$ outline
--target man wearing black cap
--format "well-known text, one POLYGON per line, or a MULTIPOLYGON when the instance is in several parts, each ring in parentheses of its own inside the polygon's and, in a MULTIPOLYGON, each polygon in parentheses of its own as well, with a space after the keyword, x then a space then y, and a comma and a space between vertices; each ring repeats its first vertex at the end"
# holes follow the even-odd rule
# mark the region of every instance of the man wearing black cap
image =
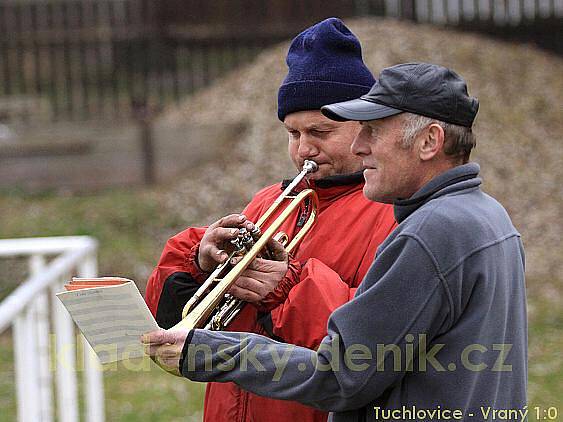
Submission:
MULTIPOLYGON (((315 190, 319 198, 319 214, 314 227, 301 242, 289 259, 279 261, 255 260, 248 271, 239 278, 230 293, 250 303, 227 328, 231 331, 258 332, 296 345, 315 349, 327 332, 326 323, 331 312, 350 299, 372 263, 377 248, 396 225, 391 206, 369 201, 362 195, 363 181, 361 159, 350 152, 350 145, 361 128, 359 122, 334 122, 319 112, 322 105, 353 99, 368 92, 375 79, 362 61, 360 42, 339 19, 329 18, 305 30, 292 41, 287 57, 288 73, 278 91, 278 116, 288 133, 288 152, 297 169, 301 169, 305 160, 314 160, 319 168, 298 189, 308 187, 315 190)), ((239 228, 256 221, 280 194, 285 186, 279 183, 260 190, 241 214, 228 216, 205 228, 189 228, 168 241, 161 258, 148 283, 146 299, 160 326, 167 329, 179 322, 184 304, 218 263, 227 257, 222 245, 237 235, 239 228)), ((204 421, 276 421, 326 422, 327 413, 297 403, 264 398, 244 391, 234 384, 209 383, 207 387, 204 408, 204 421)), ((295 215, 281 229, 291 237, 304 220, 295 215)))
POLYGON ((253 334, 210 332, 202 330, 151 333, 143 340, 157 344, 166 341, 173 345, 151 347, 150 354, 159 356, 169 346, 180 357, 178 370, 187 378, 199 381, 232 381, 250 391, 270 397, 293 400, 333 412, 332 421, 407 420, 471 420, 522 419, 526 417, 527 333, 523 250, 521 240, 502 205, 480 190, 479 165, 467 162, 475 142, 471 127, 479 106, 477 100, 468 96, 465 82, 451 70, 431 64, 415 63, 393 66, 382 71, 379 80, 368 94, 358 99, 323 107, 324 114, 338 120, 354 119, 362 122, 362 129, 351 148, 363 160, 365 181, 364 194, 371 199, 393 203, 399 226, 378 249, 374 263, 352 300, 330 314, 327 335, 316 351, 276 342, 253 334), (255 365, 248 365, 250 355, 255 365))

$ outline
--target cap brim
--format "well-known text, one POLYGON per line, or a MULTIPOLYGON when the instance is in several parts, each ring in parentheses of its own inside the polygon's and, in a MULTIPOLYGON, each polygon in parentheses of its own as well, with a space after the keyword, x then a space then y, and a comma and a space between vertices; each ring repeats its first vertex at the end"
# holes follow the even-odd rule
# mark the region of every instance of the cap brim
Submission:
POLYGON ((358 99, 326 105, 321 108, 321 112, 329 119, 337 121, 366 121, 380 119, 401 113, 404 111, 359 98, 358 99))

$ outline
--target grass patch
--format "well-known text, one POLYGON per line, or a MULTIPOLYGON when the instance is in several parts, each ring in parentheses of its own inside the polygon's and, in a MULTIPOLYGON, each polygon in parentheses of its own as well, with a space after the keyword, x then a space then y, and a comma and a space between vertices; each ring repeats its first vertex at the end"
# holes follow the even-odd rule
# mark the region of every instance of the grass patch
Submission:
POLYGON ((12 421, 16 420, 17 406, 15 394, 14 360, 11 338, 6 335, 0 335, 0 409, 3 409, 0 413, 0 421, 12 421))
POLYGON ((202 417, 203 401, 205 388, 204 384, 192 382, 186 379, 171 376, 151 363, 150 371, 130 371, 121 364, 116 369, 105 373, 105 382, 106 410, 107 420, 116 421, 200 421, 202 417))
MULTIPOLYGON (((112 189, 95 194, 81 195, 58 195, 54 193, 27 195, 21 192, 0 193, 0 207, 2 214, 0 221, 1 238, 78 235, 90 235, 99 240, 99 271, 101 275, 118 275, 135 279, 142 289, 152 267, 156 264, 166 238, 188 224, 163 207, 154 191, 139 189, 112 189)), ((0 282, 0 289, 6 294, 7 285, 21 282, 26 275, 20 274, 17 279, 11 270, 11 281, 0 282)), ((0 270, 4 264, 0 260, 0 270)))
MULTIPOLYGON (((203 400, 205 385, 169 375, 151 362, 150 366, 141 364, 141 360, 137 359, 128 368, 122 363, 115 365, 107 365, 104 370, 105 408, 107 421, 200 421, 202 417, 203 400), (129 370, 133 368, 138 370, 129 370)), ((15 386, 14 359, 11 335, 0 335, 0 407, 2 411, 0 415, 0 421, 16 421, 17 409, 15 386)), ((84 413, 84 404, 81 396, 80 405, 80 411, 84 413)), ((79 379, 79 392, 83 388, 79 379)))
POLYGON ((529 401, 531 406, 539 406, 543 409, 553 406, 558 407, 560 416, 563 414, 563 314, 559 300, 532 294, 529 299, 529 401))

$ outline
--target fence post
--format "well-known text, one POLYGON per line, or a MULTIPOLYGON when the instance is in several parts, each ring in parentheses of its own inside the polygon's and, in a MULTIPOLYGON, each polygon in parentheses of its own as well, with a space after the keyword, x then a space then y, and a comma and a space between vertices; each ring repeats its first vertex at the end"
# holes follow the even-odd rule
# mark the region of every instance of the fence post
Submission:
MULTIPOLYGON (((37 359, 37 378, 38 399, 41 421, 49 422, 53 420, 52 391, 52 374, 49 368, 49 359, 50 355, 49 346, 49 335, 50 331, 49 314, 49 303, 47 295, 43 292, 37 298, 34 304, 31 305, 34 319, 36 341, 37 359)), ((29 262, 30 273, 32 277, 44 270, 46 263, 43 255, 31 255, 29 262)))
MULTIPOLYGON (((76 376, 76 348, 74 332, 74 325, 70 316, 60 301, 56 300, 54 304, 54 314, 56 342, 56 363, 57 399, 58 419, 62 422, 74 422, 79 419, 78 410, 77 385, 76 376)), ((51 295, 53 296, 64 288, 62 282, 51 287, 51 295)), ((68 279, 68 275, 62 279, 68 279)))
MULTIPOLYGON (((14 356, 16 371, 18 406, 18 419, 23 422, 39 420, 48 422, 53 419, 50 410, 50 402, 46 404, 44 400, 49 399, 50 383, 44 384, 45 375, 50 380, 48 364, 48 328, 42 322, 42 295, 35 300, 15 319, 13 326, 14 348, 14 356)), ((45 262, 41 255, 31 255, 29 262, 29 268, 31 276, 38 274, 44 266, 45 262)))
POLYGON ((23 313, 15 318, 13 322, 14 355, 15 375, 17 390, 18 416, 18 421, 25 422, 32 421, 36 415, 34 409, 34 398, 30 393, 29 388, 32 381, 28 376, 28 364, 26 360, 26 342, 27 321, 23 313))

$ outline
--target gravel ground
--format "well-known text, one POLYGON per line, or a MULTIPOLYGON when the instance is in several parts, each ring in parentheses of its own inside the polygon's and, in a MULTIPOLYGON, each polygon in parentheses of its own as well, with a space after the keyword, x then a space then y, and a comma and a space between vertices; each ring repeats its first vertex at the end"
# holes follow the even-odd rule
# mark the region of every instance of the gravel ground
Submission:
MULTIPOLYGON (((481 105, 475 128, 478 138, 478 146, 472 158, 481 164, 485 190, 503 203, 523 237, 527 254, 527 271, 531 282, 550 294, 560 294, 561 289, 557 287, 563 278, 563 247, 561 243, 563 211, 562 203, 563 149, 561 145, 563 132, 562 104, 563 80, 563 60, 530 46, 504 43, 481 36, 428 26, 370 18, 346 21, 362 42, 365 62, 377 74, 381 68, 402 62, 425 61, 443 64, 459 72, 468 82, 470 94, 479 97, 481 105)), ((286 72, 284 60, 288 44, 284 43, 264 52, 256 60, 228 75, 209 88, 188 99, 181 106, 165 111, 159 123, 164 125, 242 123, 247 127, 232 135, 232 143, 213 160, 203 162, 163 194, 163 204, 182 214, 187 223, 206 223, 222 215, 239 210, 258 189, 294 173, 286 151, 287 136, 276 116, 277 89, 286 72)), ((186 143, 189 149, 189 132, 186 143)))

